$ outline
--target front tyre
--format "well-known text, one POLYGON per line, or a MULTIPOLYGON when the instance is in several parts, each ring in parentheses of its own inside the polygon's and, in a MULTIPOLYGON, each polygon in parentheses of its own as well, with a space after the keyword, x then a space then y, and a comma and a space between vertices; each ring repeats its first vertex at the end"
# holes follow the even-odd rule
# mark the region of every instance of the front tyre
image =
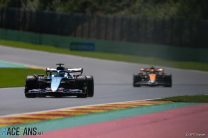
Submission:
POLYGON ((81 94, 76 97, 80 98, 87 98, 88 94, 87 96, 87 93, 83 94, 81 94))
POLYGON ((135 74, 134 76, 133 74, 133 87, 140 87, 141 85, 139 83, 141 79, 140 76, 135 74))
POLYGON ((78 94, 77 97, 80 98, 86 98, 88 96, 87 85, 87 80, 86 76, 79 76, 76 81, 77 85, 76 83, 78 89, 80 89, 84 92, 82 94, 78 94))
POLYGON ((36 96, 36 94, 26 93, 25 92, 25 97, 28 98, 35 98, 36 96))
POLYGON ((35 88, 37 83, 37 79, 33 76, 27 76, 26 80, 25 89, 25 97, 28 98, 35 98, 36 96, 36 94, 32 93, 28 93, 30 89, 31 90, 35 88))
POLYGON ((87 76, 87 89, 88 97, 93 97, 94 95, 94 81, 93 76, 87 76))
POLYGON ((170 75, 171 76, 166 76, 165 81, 165 87, 172 87, 172 76, 170 75))

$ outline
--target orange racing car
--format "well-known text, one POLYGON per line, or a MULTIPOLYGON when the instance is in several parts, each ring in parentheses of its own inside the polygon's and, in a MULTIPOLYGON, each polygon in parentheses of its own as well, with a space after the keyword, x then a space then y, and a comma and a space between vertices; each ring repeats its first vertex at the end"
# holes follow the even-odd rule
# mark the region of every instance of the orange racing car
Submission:
POLYGON ((141 68, 139 72, 138 73, 133 75, 133 85, 134 87, 147 86, 159 86, 172 87, 172 76, 171 74, 167 74, 163 71, 165 70, 161 68, 156 68, 152 66, 153 67, 147 68, 141 68))

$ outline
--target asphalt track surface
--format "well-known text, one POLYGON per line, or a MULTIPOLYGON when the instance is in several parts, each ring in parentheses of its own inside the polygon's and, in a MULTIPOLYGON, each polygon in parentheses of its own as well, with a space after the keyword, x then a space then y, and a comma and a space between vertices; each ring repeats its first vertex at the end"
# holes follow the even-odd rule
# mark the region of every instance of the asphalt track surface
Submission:
POLYGON ((68 67, 84 67, 84 74, 89 75, 93 75, 95 83, 95 96, 92 98, 87 98, 85 99, 72 97, 58 98, 39 98, 29 99, 24 97, 24 88, 6 88, 0 89, 0 115, 4 115, 21 113, 39 111, 68 107, 105 103, 125 101, 148 99, 160 98, 172 96, 183 95, 204 94, 208 94, 208 72, 197 71, 191 70, 185 70, 170 68, 165 68, 167 72, 171 73, 173 77, 173 88, 155 87, 148 87, 134 88, 132 85, 132 75, 141 67, 147 67, 146 65, 112 61, 106 60, 101 60, 97 59, 66 55, 56 54, 45 52, 35 51, 22 49, 18 49, 0 46, 0 60, 4 60, 12 62, 39 66, 50 67, 54 67, 56 63, 64 63, 68 67))

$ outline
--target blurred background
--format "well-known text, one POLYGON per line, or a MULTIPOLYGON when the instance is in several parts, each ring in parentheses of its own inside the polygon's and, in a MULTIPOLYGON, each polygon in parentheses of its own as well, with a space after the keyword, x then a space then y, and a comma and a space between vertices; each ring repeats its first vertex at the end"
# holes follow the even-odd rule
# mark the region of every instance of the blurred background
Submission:
POLYGON ((137 56, 148 57, 154 57, 163 59, 167 59, 179 61, 193 61, 207 63, 208 59, 207 53, 208 43, 208 1, 206 0, 121 0, 37 0, 0 0, 0 40, 9 40, 27 42, 35 44, 43 44, 68 49, 84 50, 137 56))

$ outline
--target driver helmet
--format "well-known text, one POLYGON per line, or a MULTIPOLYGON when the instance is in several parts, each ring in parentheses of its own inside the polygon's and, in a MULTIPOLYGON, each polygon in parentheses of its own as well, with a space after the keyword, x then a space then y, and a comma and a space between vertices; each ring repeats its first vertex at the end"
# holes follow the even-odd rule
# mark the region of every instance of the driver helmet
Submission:
POLYGON ((155 67, 153 66, 150 67, 150 72, 155 72, 155 67))

